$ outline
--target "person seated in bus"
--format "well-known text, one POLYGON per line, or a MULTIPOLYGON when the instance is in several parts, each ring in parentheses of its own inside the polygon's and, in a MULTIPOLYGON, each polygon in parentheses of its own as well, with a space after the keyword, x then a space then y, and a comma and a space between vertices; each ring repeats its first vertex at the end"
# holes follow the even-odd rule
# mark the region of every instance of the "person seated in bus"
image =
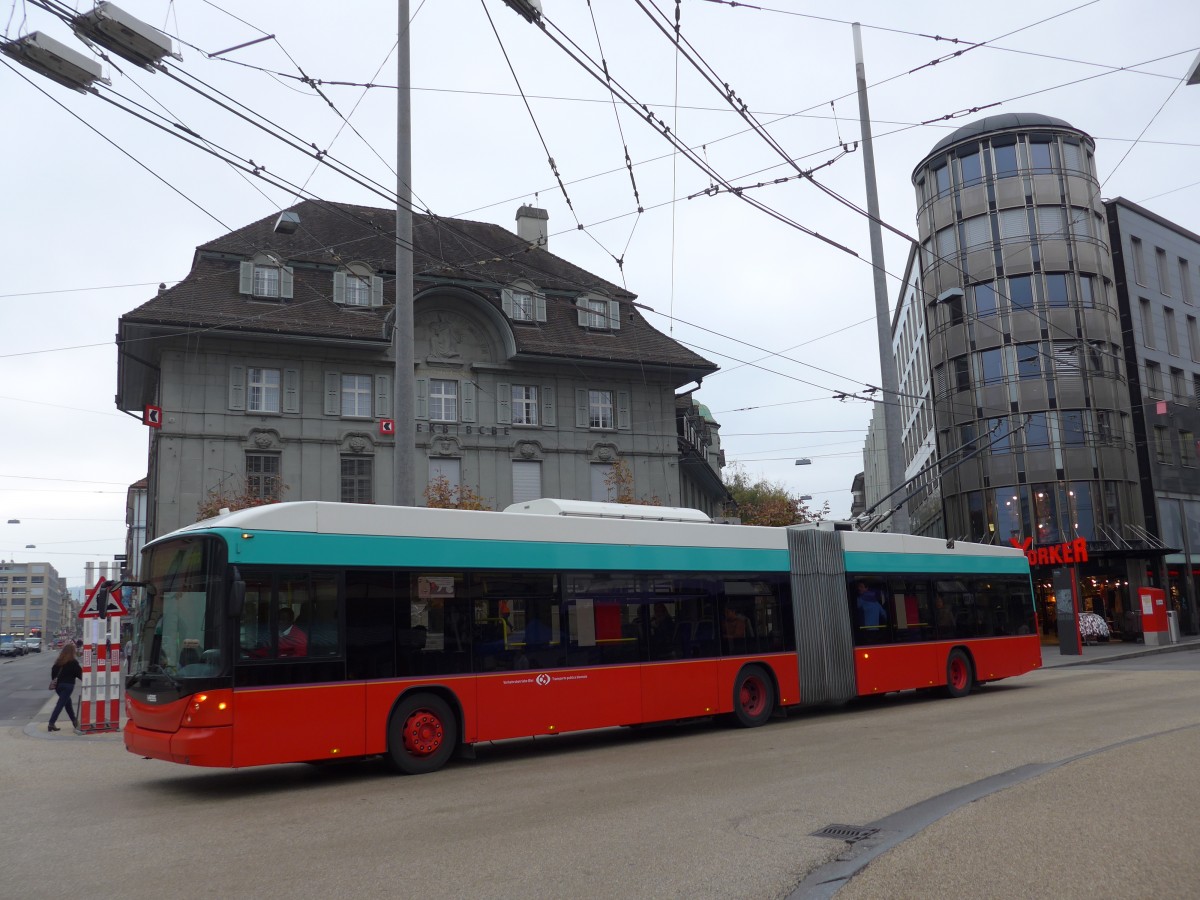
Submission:
POLYGON ((954 637, 956 628, 956 622, 954 612, 940 593, 935 596, 935 617, 936 637, 941 638, 954 637))
POLYGON ((863 642, 870 643, 882 641, 888 620, 887 613, 876 592, 868 587, 865 582, 859 580, 856 584, 857 595, 856 600, 856 610, 859 629, 863 642))
POLYGON ((308 652, 308 641, 307 636, 303 630, 295 624, 295 615, 291 607, 282 607, 279 612, 278 658, 306 657, 308 652))
POLYGON ((722 635, 726 642, 727 648, 733 652, 744 652, 747 648, 747 641, 753 634, 753 629, 749 619, 732 606, 727 605, 724 610, 722 625, 722 635))
POLYGON ((654 604, 651 621, 650 632, 650 640, 651 658, 656 659, 670 658, 676 654, 676 628, 675 621, 668 611, 665 603, 659 602, 654 604))

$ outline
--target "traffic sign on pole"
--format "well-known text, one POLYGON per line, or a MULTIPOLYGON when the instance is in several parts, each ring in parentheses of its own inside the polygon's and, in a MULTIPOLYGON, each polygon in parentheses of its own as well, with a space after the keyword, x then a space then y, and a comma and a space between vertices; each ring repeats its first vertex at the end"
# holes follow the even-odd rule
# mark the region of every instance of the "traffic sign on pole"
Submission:
POLYGON ((114 583, 101 578, 94 587, 87 591, 85 603, 78 614, 78 618, 106 618, 112 616, 127 616, 129 612, 121 595, 120 587, 114 583), (108 600, 103 615, 97 597, 102 594, 108 600), (111 586, 105 591, 105 585, 111 586))

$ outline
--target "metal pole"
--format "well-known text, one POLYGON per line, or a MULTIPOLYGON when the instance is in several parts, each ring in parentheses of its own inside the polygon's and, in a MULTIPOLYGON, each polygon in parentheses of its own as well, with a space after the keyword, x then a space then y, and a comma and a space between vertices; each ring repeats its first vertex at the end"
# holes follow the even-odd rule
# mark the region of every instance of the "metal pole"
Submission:
POLYGON ((411 102, 410 77, 409 0, 398 0, 397 89, 397 184, 395 294, 394 323, 392 340, 394 360, 393 414, 395 421, 393 464, 393 503, 399 506, 415 506, 415 458, 413 280, 411 181, 411 102))
MULTIPOLYGON (((884 416, 887 468, 891 489, 904 483, 898 379, 892 348, 890 319, 882 238, 864 64, 860 28, 857 22, 852 27, 853 33, 868 212, 870 217, 869 228, 881 376, 882 402, 884 406, 884 416)), ((892 515, 893 531, 907 534, 910 529, 907 508, 901 508, 892 515)))

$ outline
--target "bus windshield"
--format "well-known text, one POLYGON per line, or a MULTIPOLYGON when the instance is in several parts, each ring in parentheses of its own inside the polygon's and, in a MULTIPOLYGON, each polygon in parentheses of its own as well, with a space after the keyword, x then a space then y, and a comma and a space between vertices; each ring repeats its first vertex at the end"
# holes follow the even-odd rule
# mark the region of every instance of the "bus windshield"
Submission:
POLYGON ((136 677, 161 676, 172 682, 184 678, 217 676, 222 672, 223 644, 220 584, 213 574, 213 556, 217 546, 211 537, 184 538, 153 546, 147 551, 143 567, 146 596, 135 627, 131 672, 136 677))

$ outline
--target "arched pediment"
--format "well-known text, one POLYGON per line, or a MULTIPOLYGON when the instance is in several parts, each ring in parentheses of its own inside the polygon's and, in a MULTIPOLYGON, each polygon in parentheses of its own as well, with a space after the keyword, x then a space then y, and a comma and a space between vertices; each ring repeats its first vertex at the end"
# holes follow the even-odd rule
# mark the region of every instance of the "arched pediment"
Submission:
POLYGON ((478 362, 502 362, 516 355, 516 342, 510 325, 494 304, 472 291, 461 288, 440 286, 423 291, 414 298, 414 330, 415 358, 419 361, 427 360, 466 365, 478 362))

